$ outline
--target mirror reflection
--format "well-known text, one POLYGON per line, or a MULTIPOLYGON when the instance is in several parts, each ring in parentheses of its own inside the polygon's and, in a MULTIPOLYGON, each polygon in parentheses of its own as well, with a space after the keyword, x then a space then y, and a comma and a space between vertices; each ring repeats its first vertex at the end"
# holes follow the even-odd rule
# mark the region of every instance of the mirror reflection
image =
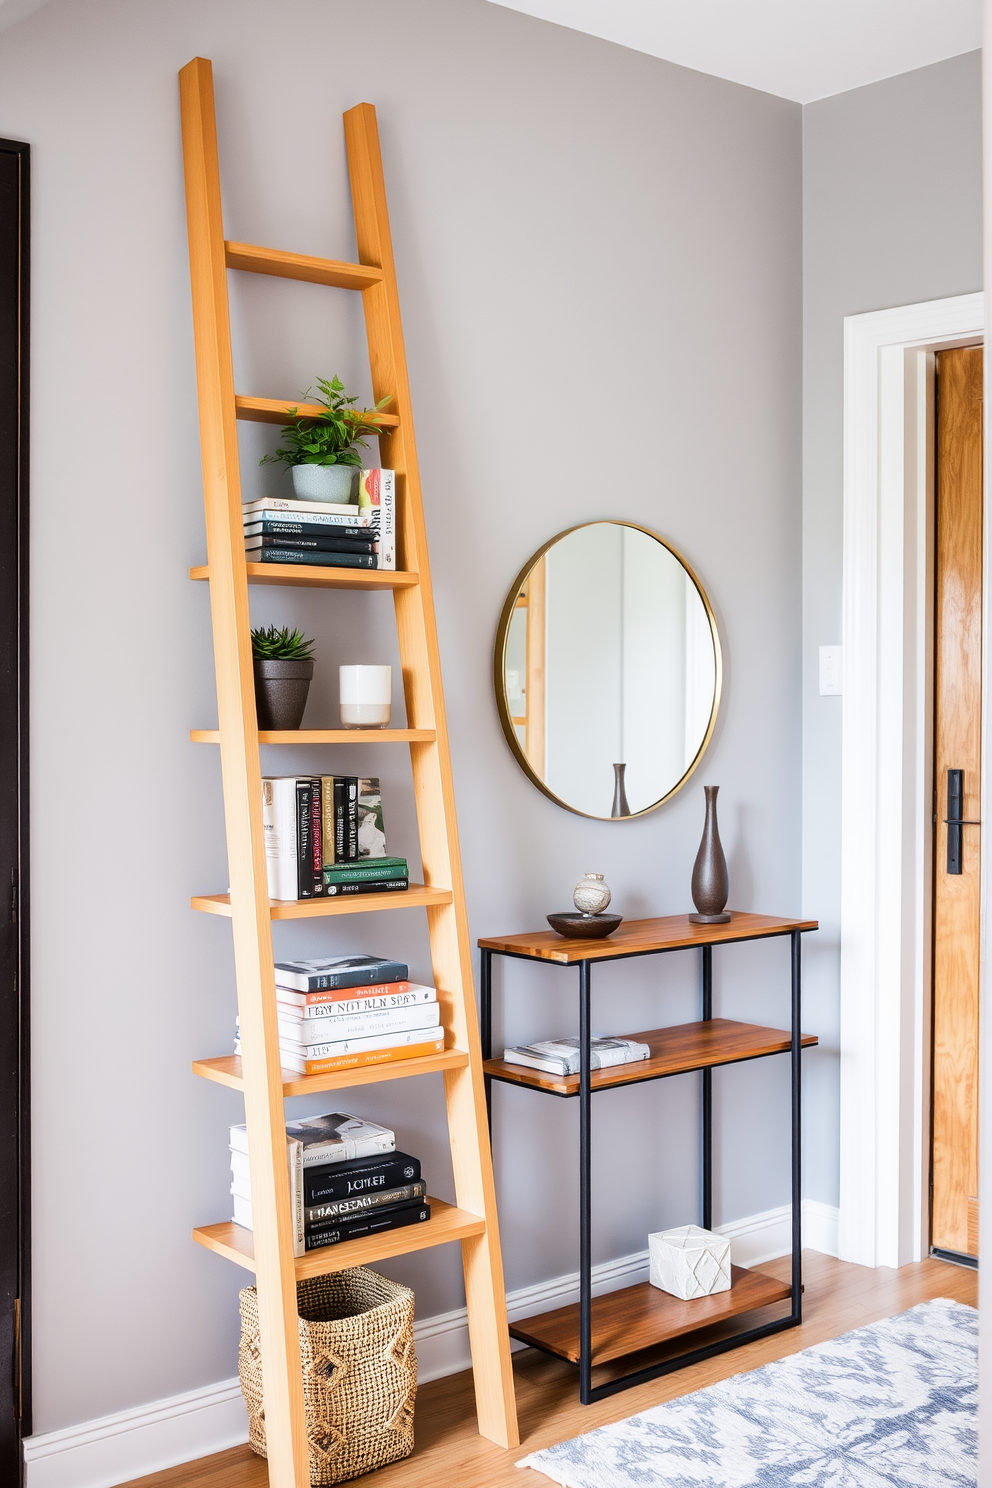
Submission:
POLYGON ((718 637, 707 601, 691 570, 663 540, 643 528, 623 522, 596 522, 562 533, 528 564, 506 600, 497 637, 495 679, 500 716, 511 748, 532 780, 567 809, 600 818, 638 815, 658 805, 686 781, 708 742, 718 707, 721 669, 718 637))

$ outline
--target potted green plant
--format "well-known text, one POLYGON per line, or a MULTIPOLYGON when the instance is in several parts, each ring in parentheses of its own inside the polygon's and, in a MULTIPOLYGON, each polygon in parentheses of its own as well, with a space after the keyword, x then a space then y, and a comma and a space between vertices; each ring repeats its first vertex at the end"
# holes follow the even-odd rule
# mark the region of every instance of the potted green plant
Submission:
MULTIPOLYGON (((321 396, 315 400, 323 407, 320 414, 300 415, 296 406, 287 410, 292 420, 280 431, 285 446, 263 457, 259 464, 282 462, 291 468, 295 496, 302 500, 351 503, 355 482, 355 468, 362 466, 358 446, 367 447, 366 435, 379 434, 381 426, 378 411, 391 399, 387 395, 372 410, 353 408, 358 398, 348 395, 340 379, 335 374, 330 381, 318 378, 317 385, 321 396)), ((313 392, 310 388, 304 396, 309 399, 313 392)))
POLYGON ((268 626, 252 630, 253 661, 258 727, 262 730, 296 730, 301 725, 314 668, 312 654, 313 640, 306 640, 298 628, 268 626))

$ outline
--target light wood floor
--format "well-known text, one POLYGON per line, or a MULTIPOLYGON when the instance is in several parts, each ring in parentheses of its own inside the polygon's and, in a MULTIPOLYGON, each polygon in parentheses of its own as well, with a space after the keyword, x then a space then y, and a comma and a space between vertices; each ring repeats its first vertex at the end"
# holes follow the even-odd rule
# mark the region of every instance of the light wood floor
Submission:
MULTIPOLYGON (((578 1405, 576 1370, 530 1349, 514 1356, 522 1445, 508 1453, 479 1438, 475 1429, 470 1372, 425 1384, 418 1393, 416 1421, 417 1447, 412 1457, 368 1477, 376 1488, 436 1488, 439 1483, 457 1484, 459 1488, 524 1488, 548 1484, 543 1475, 519 1472, 513 1464, 526 1454, 801 1349, 940 1295, 977 1306, 977 1272, 932 1259, 896 1270, 858 1268, 809 1251, 805 1258, 804 1322, 801 1326, 586 1407, 578 1405)), ((243 1446, 137 1480, 126 1488, 267 1488, 267 1467, 243 1446)), ((789 1274, 787 1259, 760 1268, 784 1278, 789 1274)))

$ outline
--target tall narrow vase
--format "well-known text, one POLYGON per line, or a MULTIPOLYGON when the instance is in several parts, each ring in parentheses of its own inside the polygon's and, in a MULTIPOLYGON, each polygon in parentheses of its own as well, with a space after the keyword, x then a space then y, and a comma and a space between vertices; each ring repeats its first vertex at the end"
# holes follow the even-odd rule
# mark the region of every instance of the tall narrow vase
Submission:
POLYGON ((614 819, 627 817, 631 815, 625 789, 625 763, 614 763, 615 787, 611 815, 614 819))
POLYGON ((703 834, 692 872, 691 887, 692 898, 697 912, 688 916, 691 922, 702 924, 716 924, 730 921, 731 915, 725 908, 729 892, 729 879, 727 865, 719 834, 716 800, 719 787, 707 785, 704 789, 705 801, 705 818, 703 834))

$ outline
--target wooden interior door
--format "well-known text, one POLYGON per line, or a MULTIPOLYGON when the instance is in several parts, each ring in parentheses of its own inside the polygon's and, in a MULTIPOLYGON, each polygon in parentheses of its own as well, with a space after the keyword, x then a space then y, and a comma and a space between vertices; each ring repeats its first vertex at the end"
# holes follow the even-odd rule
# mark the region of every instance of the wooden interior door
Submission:
POLYGON ((970 1257, 977 1255, 979 957, 980 943, 982 624, 982 442, 983 352, 980 346, 943 351, 937 355, 935 604, 935 847, 933 925, 933 1087, 931 1245, 934 1250, 970 1257))

